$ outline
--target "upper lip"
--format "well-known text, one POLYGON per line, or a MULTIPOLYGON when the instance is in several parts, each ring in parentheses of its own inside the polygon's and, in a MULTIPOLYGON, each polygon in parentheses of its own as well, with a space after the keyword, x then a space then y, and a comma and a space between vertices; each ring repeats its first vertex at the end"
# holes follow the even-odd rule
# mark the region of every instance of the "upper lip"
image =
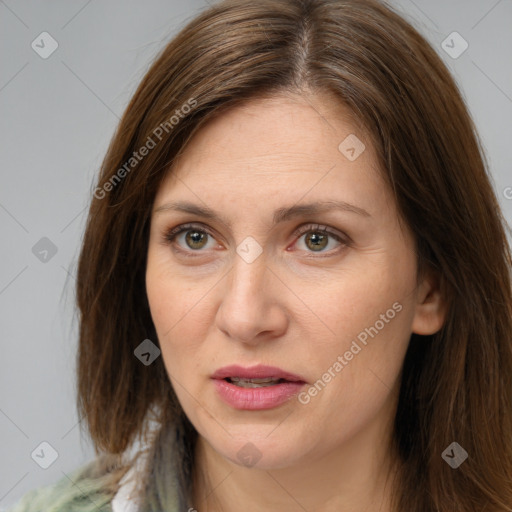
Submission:
POLYGON ((229 377, 236 377, 250 379, 259 379, 266 378, 283 379, 294 382, 306 382, 301 376, 288 372, 277 367, 262 365, 258 365, 246 368, 238 365, 230 365, 218 369, 212 376, 213 379, 223 379, 229 377))

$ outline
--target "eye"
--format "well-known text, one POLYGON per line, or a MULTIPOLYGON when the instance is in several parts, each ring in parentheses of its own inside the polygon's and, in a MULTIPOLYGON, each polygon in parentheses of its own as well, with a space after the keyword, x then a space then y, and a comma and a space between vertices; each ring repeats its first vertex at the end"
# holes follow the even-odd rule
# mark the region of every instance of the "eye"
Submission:
MULTIPOLYGON (((193 224, 185 224, 176 227, 168 232, 164 235, 165 241, 176 246, 175 250, 180 252, 187 253, 188 256, 199 256, 199 254, 194 255, 193 252, 205 252, 201 249, 213 249, 216 245, 214 237, 210 232, 203 227, 193 224)), ((331 248, 331 250, 324 250, 332 239, 336 241, 339 247, 345 247, 350 245, 350 238, 346 235, 333 231, 327 227, 316 224, 311 224, 299 227, 293 235, 300 238, 295 245, 299 243, 301 237, 305 236, 303 246, 305 251, 311 253, 332 253, 337 248, 331 248)))
POLYGON ((196 252, 206 247, 209 237, 213 240, 213 235, 203 228, 192 224, 184 224, 177 227, 168 232, 165 236, 166 241, 174 244, 176 239, 184 239, 184 244, 179 244, 177 250, 185 252, 190 252, 190 249, 196 252))
MULTIPOLYGON (((330 253, 332 250, 325 251, 324 249, 329 245, 330 239, 334 239, 338 244, 338 246, 349 246, 349 240, 347 236, 333 231, 327 227, 316 224, 311 224, 309 225, 303 226, 296 230, 294 235, 301 238, 305 235, 303 245, 306 249, 307 252, 325 253, 326 252, 330 253)), ((300 245, 298 240, 297 244, 300 245)))

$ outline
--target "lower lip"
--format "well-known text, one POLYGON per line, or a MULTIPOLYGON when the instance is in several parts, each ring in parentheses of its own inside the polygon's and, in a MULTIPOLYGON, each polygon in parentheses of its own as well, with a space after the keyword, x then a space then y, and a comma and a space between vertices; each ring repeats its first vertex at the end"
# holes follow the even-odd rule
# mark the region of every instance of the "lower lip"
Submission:
POLYGON ((237 386, 222 379, 213 379, 217 390, 222 399, 228 404, 237 409, 248 410, 262 410, 276 407, 284 403, 299 392, 306 383, 300 382, 285 382, 275 385, 257 388, 245 388, 237 386))

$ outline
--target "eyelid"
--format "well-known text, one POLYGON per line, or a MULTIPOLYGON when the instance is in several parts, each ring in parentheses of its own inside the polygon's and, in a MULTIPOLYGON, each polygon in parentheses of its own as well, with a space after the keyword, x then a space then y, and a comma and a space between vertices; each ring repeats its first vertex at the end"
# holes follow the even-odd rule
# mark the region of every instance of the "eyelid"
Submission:
POLYGON ((199 231, 203 231, 213 237, 215 236, 206 226, 196 223, 187 223, 185 224, 181 224, 170 230, 165 232, 165 238, 171 241, 171 239, 181 233, 181 232, 193 229, 197 229, 199 231))

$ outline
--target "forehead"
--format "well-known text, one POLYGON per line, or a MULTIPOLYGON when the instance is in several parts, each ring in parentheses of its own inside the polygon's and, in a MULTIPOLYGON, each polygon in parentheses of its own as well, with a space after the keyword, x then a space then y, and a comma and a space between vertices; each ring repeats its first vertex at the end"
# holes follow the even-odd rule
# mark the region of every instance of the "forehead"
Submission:
POLYGON ((375 210, 378 206, 376 199, 386 199, 383 190, 384 184, 370 140, 354 120, 349 111, 331 97, 324 95, 298 95, 289 94, 253 100, 223 113, 203 126, 194 136, 163 182, 156 199, 155 204, 164 197, 187 195, 206 202, 229 198, 231 202, 243 200, 243 204, 263 208, 271 197, 285 203, 323 199, 337 199, 358 204, 364 209, 375 210))

